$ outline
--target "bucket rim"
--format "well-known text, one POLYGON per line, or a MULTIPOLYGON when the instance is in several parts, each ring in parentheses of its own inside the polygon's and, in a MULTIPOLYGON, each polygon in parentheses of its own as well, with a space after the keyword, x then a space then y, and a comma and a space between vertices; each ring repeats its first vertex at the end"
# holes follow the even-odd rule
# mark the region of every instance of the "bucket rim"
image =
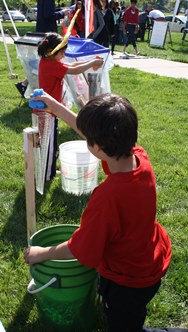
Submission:
MULTIPOLYGON (((94 155, 90 152, 87 146, 87 142, 84 140, 74 140, 72 141, 68 141, 60 144, 59 147, 59 160, 64 160, 62 161, 68 160, 66 161, 72 160, 70 161, 75 160, 75 156, 76 154, 82 156, 82 158, 85 160, 79 161, 79 164, 84 164, 88 162, 94 164, 99 163, 100 160, 94 155), (71 148, 69 149, 66 150, 66 147, 67 147, 72 144, 75 145, 75 147, 72 146, 72 148, 75 148, 82 144, 86 145, 83 147, 87 149, 83 151, 71 151, 71 148), (63 152, 63 148, 65 148, 65 150, 63 152), (61 155, 64 154, 63 156, 61 155)), ((78 162, 77 159, 76 161, 78 162)))
MULTIPOLYGON (((68 226, 69 228, 69 226, 75 228, 75 230, 79 228, 79 225, 73 224, 60 224, 58 225, 52 225, 41 229, 37 231, 33 234, 31 236, 29 240, 29 245, 32 246, 32 241, 35 236, 41 233, 46 230, 55 229, 57 229, 61 227, 62 228, 63 226, 63 228, 68 226)), ((47 261, 54 262, 73 262, 78 261, 75 257, 74 259, 58 260, 49 260, 47 261)), ((45 262, 43 262, 39 264, 44 264, 45 266, 45 262)))
POLYGON ((81 139, 79 140, 72 140, 61 143, 59 146, 64 145, 70 143, 83 143, 83 141, 86 145, 87 143, 85 139, 81 139))

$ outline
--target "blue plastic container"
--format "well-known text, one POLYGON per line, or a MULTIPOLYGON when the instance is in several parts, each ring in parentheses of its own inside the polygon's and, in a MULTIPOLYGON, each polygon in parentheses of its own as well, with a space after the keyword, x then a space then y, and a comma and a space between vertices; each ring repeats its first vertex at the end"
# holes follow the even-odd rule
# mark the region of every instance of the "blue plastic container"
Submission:
POLYGON ((69 57, 73 58, 78 57, 82 57, 92 55, 97 55, 106 53, 106 55, 111 52, 109 48, 106 48, 96 43, 91 39, 79 38, 74 37, 70 37, 68 42, 68 46, 65 53, 66 56, 69 57))

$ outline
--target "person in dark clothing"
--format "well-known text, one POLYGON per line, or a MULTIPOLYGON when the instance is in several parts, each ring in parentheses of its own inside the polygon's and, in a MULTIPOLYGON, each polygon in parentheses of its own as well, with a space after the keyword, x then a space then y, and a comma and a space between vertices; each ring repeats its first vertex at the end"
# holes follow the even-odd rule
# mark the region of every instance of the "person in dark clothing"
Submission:
POLYGON ((115 6, 115 1, 110 1, 110 3, 109 5, 107 0, 103 0, 102 2, 104 7, 103 8, 104 19, 107 32, 108 33, 107 36, 108 39, 107 40, 106 47, 109 47, 110 41, 113 36, 114 38, 115 32, 115 17, 114 19, 115 13, 114 15, 113 9, 115 6))
POLYGON ((149 16, 149 11, 146 9, 145 11, 139 14, 139 30, 137 36, 137 38, 140 38, 142 42, 143 41, 144 41, 145 32, 147 27, 148 27, 150 22, 149 21, 148 14, 149 16))
POLYGON ((94 13, 93 11, 94 21, 93 31, 86 37, 88 38, 92 38, 94 41, 95 42, 105 47, 108 47, 109 45, 108 38, 108 34, 105 23, 102 10, 102 5, 100 0, 94 0, 93 3, 93 7, 94 13))
POLYGON ((36 32, 58 32, 57 21, 58 20, 65 17, 64 16, 69 12, 65 10, 56 11, 56 9, 55 0, 47 0, 49 1, 43 0, 38 0, 37 3, 37 15, 36 32))
POLYGON ((117 43, 120 45, 123 45, 124 43, 125 36, 124 33, 124 18, 126 7, 123 6, 121 9, 118 21, 118 27, 119 31, 117 43))

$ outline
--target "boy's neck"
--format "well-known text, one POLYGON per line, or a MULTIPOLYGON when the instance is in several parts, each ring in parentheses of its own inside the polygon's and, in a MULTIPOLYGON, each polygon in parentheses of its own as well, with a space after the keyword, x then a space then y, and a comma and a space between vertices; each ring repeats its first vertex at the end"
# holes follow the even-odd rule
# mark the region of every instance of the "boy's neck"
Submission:
POLYGON ((130 172, 135 170, 138 166, 137 160, 135 156, 133 155, 129 157, 121 157, 121 158, 117 160, 113 158, 109 158, 109 160, 106 160, 108 164, 108 166, 110 170, 111 174, 121 172, 130 172))

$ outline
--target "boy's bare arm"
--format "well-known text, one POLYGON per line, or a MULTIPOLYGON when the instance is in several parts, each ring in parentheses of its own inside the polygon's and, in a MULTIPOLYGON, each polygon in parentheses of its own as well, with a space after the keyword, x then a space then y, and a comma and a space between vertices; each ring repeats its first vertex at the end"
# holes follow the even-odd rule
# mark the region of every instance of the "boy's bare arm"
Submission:
POLYGON ((45 109, 46 112, 54 114, 56 116, 61 119, 73 129, 83 138, 85 139, 85 138, 81 132, 78 129, 76 125, 76 119, 77 115, 69 109, 60 103, 48 94, 46 93, 42 94, 44 95, 38 96, 33 98, 33 100, 40 100, 44 102, 47 106, 45 109))
POLYGON ((25 250, 24 257, 26 263, 30 265, 32 265, 48 260, 63 260, 72 259, 76 258, 74 257, 69 249, 68 245, 68 241, 65 242, 60 244, 56 246, 50 247, 31 246, 25 250))

